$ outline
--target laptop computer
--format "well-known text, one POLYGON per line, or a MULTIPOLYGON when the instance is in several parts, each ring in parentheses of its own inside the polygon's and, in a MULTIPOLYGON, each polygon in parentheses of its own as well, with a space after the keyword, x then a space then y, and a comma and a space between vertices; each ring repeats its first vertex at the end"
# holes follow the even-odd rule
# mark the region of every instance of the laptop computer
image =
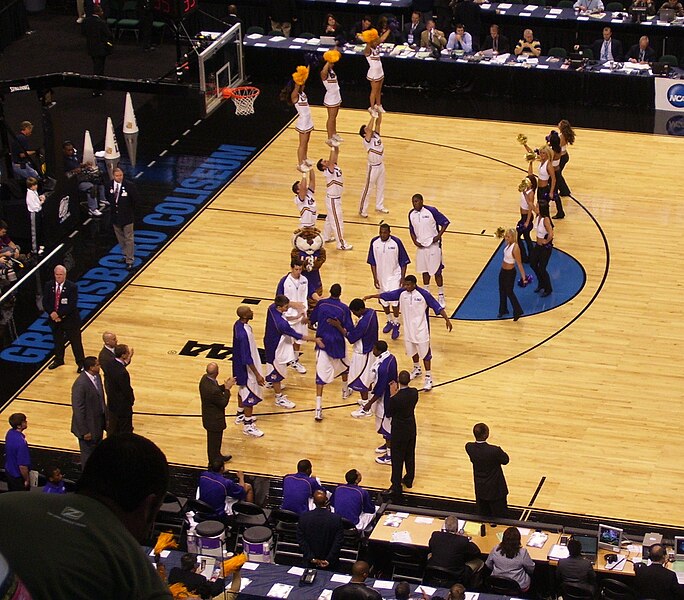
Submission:
POLYGON ((333 46, 336 45, 336 40, 334 36, 321 36, 320 39, 320 44, 323 45, 329 45, 333 46))
POLYGON ((657 62, 651 63, 651 68, 653 75, 661 75, 665 76, 669 75, 670 65, 666 63, 657 62))
POLYGON ((597 560, 598 548, 598 539, 596 535, 591 535, 577 534, 572 537, 581 543, 582 547, 581 555, 589 560, 594 564, 597 560))
POLYGON ((670 22, 674 21, 675 17, 675 13, 674 9, 670 8, 660 8, 659 14, 658 21, 663 22, 670 22))

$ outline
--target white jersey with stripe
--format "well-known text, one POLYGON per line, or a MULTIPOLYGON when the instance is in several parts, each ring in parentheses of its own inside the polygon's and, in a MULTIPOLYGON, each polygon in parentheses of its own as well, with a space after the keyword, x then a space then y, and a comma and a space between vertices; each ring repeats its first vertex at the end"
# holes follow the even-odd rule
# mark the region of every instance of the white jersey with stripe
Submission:
POLYGON ((326 181, 326 193, 331 198, 338 198, 342 196, 344 182, 341 169, 336 164, 331 172, 329 168, 327 168, 323 171, 326 181))
POLYGON ((370 141, 367 141, 365 137, 363 139, 363 144, 368 156, 368 165, 378 165, 383 162, 384 146, 381 136, 377 132, 373 132, 370 141))
POLYGON ((308 189, 306 196, 303 200, 297 195, 295 195, 294 200, 296 206, 299 212, 300 218, 300 227, 314 227, 316 223, 317 213, 317 205, 311 189, 308 189))

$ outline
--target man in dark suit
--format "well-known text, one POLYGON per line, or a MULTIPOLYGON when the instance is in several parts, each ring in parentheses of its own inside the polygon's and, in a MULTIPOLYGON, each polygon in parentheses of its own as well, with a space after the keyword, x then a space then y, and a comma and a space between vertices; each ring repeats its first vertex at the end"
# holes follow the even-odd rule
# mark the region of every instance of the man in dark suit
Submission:
POLYGON ((78 438, 81 458, 81 468, 83 468, 91 454, 103 438, 106 425, 106 409, 103 385, 100 373, 100 365, 97 358, 93 356, 85 357, 83 364, 84 369, 73 384, 71 395, 72 411, 71 432, 78 438))
POLYGON ((676 573, 666 567, 667 559, 667 553, 665 547, 660 544, 651 545, 649 557, 652 563, 648 566, 642 563, 635 566, 635 573, 634 582, 637 593, 639 599, 666 600, 680 600, 684 598, 684 594, 678 582, 676 573))
POLYGON ((129 361, 130 355, 129 346, 119 343, 115 348, 115 359, 105 371, 105 386, 109 412, 108 435, 114 435, 118 433, 131 433, 133 429, 132 417, 135 398, 133 389, 130 382, 130 376, 126 367, 129 361))
POLYGON ((648 63, 656 61, 656 55, 654 49, 649 44, 649 38, 646 36, 641 36, 638 44, 632 46, 626 56, 626 59, 633 63, 648 63))
POLYGON ((227 378, 223 384, 219 384, 217 377, 220 369, 216 363, 212 362, 206 366, 206 374, 202 376, 199 385, 201 403, 202 423, 207 433, 207 448, 208 464, 218 458, 226 462, 232 459, 232 455, 222 455, 221 450, 223 432, 226 428, 225 410, 230 398, 230 389, 235 383, 235 378, 231 377, 227 378))
MULTIPOLYGON (((105 377, 108 368, 115 359, 115 348, 118 343, 116 334, 107 331, 103 333, 102 337, 103 341, 103 346, 98 356, 98 361, 102 370, 105 372, 105 377)), ((131 357, 133 353, 133 349, 131 349, 131 357)))
POLYGON ((83 370, 84 352, 80 332, 81 320, 77 305, 78 301, 78 288, 76 284, 66 279, 67 271, 63 265, 57 265, 54 270, 54 281, 46 283, 43 292, 42 305, 44 310, 48 315, 48 324, 52 332, 55 344, 54 359, 48 368, 54 369, 64 364, 65 345, 67 340, 71 343, 72 349, 79 373, 83 370))
POLYGON ((466 564, 472 573, 483 568, 484 562, 480 557, 481 552, 478 546, 466 536, 459 533, 459 526, 457 517, 451 515, 445 518, 444 531, 433 531, 428 545, 430 553, 427 565, 447 569, 454 573, 455 582, 466 584, 467 573, 466 564))
POLYGON ((499 27, 497 24, 492 24, 489 29, 490 33, 485 39, 483 44, 481 50, 491 50, 499 54, 510 53, 510 44, 508 38, 500 34, 499 27))
POLYGON ((594 596, 596 591, 596 575, 592 564, 581 555, 582 548, 581 541, 574 539, 569 539, 567 546, 569 556, 558 561, 556 572, 556 579, 558 591, 562 593, 564 584, 568 584, 585 589, 594 596))
POLYGON ((398 382, 399 386, 397 390, 390 389, 395 392, 390 398, 385 410, 386 416, 392 419, 391 457, 392 470, 391 477, 391 493, 394 500, 399 500, 402 495, 402 484, 411 489, 415 475, 415 450, 417 433, 415 415, 415 409, 419 398, 417 389, 409 387, 410 375, 407 371, 401 371, 398 375, 398 382), (407 474, 403 475, 405 465, 407 474))
POLYGON ((602 62, 611 61, 621 62, 624 58, 622 43, 618 40, 612 38, 612 27, 603 27, 603 38, 594 41, 590 48, 591 48, 594 59, 602 62))
POLYGON ((465 448, 473 467, 475 495, 478 514, 485 516, 502 517, 506 516, 507 510, 507 498, 508 490, 502 467, 509 463, 509 456, 498 446, 494 446, 487 443, 489 435, 489 427, 483 423, 477 423, 472 430, 476 441, 467 443, 465 448))
MULTIPOLYGON (((93 63, 93 75, 104 75, 106 58, 112 52, 114 39, 105 19, 103 10, 100 5, 95 5, 92 14, 86 18, 84 25, 84 32, 86 37, 88 53, 93 63)), ((94 91, 92 96, 102 96, 102 91, 94 91)))
POLYGON ((382 600, 382 597, 378 591, 366 585, 365 582, 369 575, 370 565, 364 561, 357 561, 352 565, 351 575, 351 579, 349 583, 339 586, 333 590, 332 596, 332 600, 382 600))
POLYGON ((330 511, 327 507, 327 494, 320 489, 313 493, 313 500, 316 508, 300 515, 297 532, 297 539, 304 556, 304 567, 309 568, 316 567, 324 569, 335 570, 338 566, 340 550, 343 540, 343 530, 342 517, 330 511))
POLYGON ((421 19, 421 14, 417 11, 412 11, 410 22, 405 25, 403 29, 403 38, 404 42, 410 45, 418 45, 423 31, 425 31, 425 27, 421 19))
POLYGON ((135 205, 141 201, 136 185, 129 181, 125 181, 123 170, 117 167, 113 171, 113 178, 106 190, 106 198, 110 205, 112 226, 123 254, 127 270, 132 270, 134 261, 134 235, 135 205))

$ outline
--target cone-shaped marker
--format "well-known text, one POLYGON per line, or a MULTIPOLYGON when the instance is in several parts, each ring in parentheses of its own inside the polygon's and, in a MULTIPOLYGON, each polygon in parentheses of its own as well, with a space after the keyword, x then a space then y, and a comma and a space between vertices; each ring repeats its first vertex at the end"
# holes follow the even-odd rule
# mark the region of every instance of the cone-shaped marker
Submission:
POLYGON ((130 162, 132 167, 136 166, 137 142, 139 129, 138 128, 130 92, 126 94, 125 104, 123 130, 124 138, 130 162))
POLYGON ((96 164, 96 162, 94 150, 91 137, 89 130, 86 130, 84 136, 82 159, 82 163, 90 163, 94 165, 96 164))
POLYGON ((120 153, 114 130, 114 129, 111 117, 107 117, 107 121, 105 141, 105 161, 110 179, 113 179, 113 170, 118 165, 120 157, 120 153))

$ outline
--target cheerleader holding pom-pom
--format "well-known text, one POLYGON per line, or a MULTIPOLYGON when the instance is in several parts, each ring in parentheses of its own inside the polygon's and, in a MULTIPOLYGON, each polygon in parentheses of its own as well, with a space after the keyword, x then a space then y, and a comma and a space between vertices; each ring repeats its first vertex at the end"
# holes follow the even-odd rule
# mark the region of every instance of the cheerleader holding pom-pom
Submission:
POLYGON ((499 275, 499 307, 498 318, 501 318, 509 314, 507 301, 510 300, 513 310, 513 320, 516 321, 524 314, 521 306, 515 294, 514 289, 516 270, 516 264, 520 273, 523 288, 531 280, 525 273, 524 267, 521 258, 520 248, 516 242, 516 231, 511 228, 505 230, 502 228, 498 228, 496 233, 497 237, 503 237, 505 241, 503 260, 501 269, 499 275))
POLYGON ((382 106, 382 88, 384 80, 384 73, 381 61, 379 45, 384 43, 392 31, 389 28, 379 35, 377 29, 369 29, 362 32, 361 36, 366 45, 364 50, 369 66, 367 77, 370 83, 370 105, 368 111, 373 117, 377 117, 379 113, 386 112, 382 106))
POLYGON ((528 263, 534 245, 531 239, 530 233, 533 227, 533 211, 535 204, 535 197, 537 185, 537 179, 535 175, 528 174, 526 178, 522 180, 518 187, 520 194, 520 218, 516 226, 517 236, 517 242, 519 246, 523 263, 528 263))
POLYGON ((326 90, 324 101, 328 116, 326 124, 328 138, 325 143, 331 147, 339 147, 343 140, 337 133, 336 120, 342 102, 339 84, 333 65, 341 59, 341 53, 335 49, 326 51, 323 55, 325 63, 321 71, 321 79, 326 90))
POLYGON ((309 75, 309 67, 303 66, 298 66, 296 70, 292 75, 292 80, 281 92, 280 96, 281 100, 295 106, 298 116, 295 127, 299 135, 299 143, 297 153, 298 164, 297 168, 300 172, 305 173, 310 171, 314 165, 313 161, 308 159, 308 145, 311 133, 314 128, 310 107, 308 101, 304 88, 309 75))

